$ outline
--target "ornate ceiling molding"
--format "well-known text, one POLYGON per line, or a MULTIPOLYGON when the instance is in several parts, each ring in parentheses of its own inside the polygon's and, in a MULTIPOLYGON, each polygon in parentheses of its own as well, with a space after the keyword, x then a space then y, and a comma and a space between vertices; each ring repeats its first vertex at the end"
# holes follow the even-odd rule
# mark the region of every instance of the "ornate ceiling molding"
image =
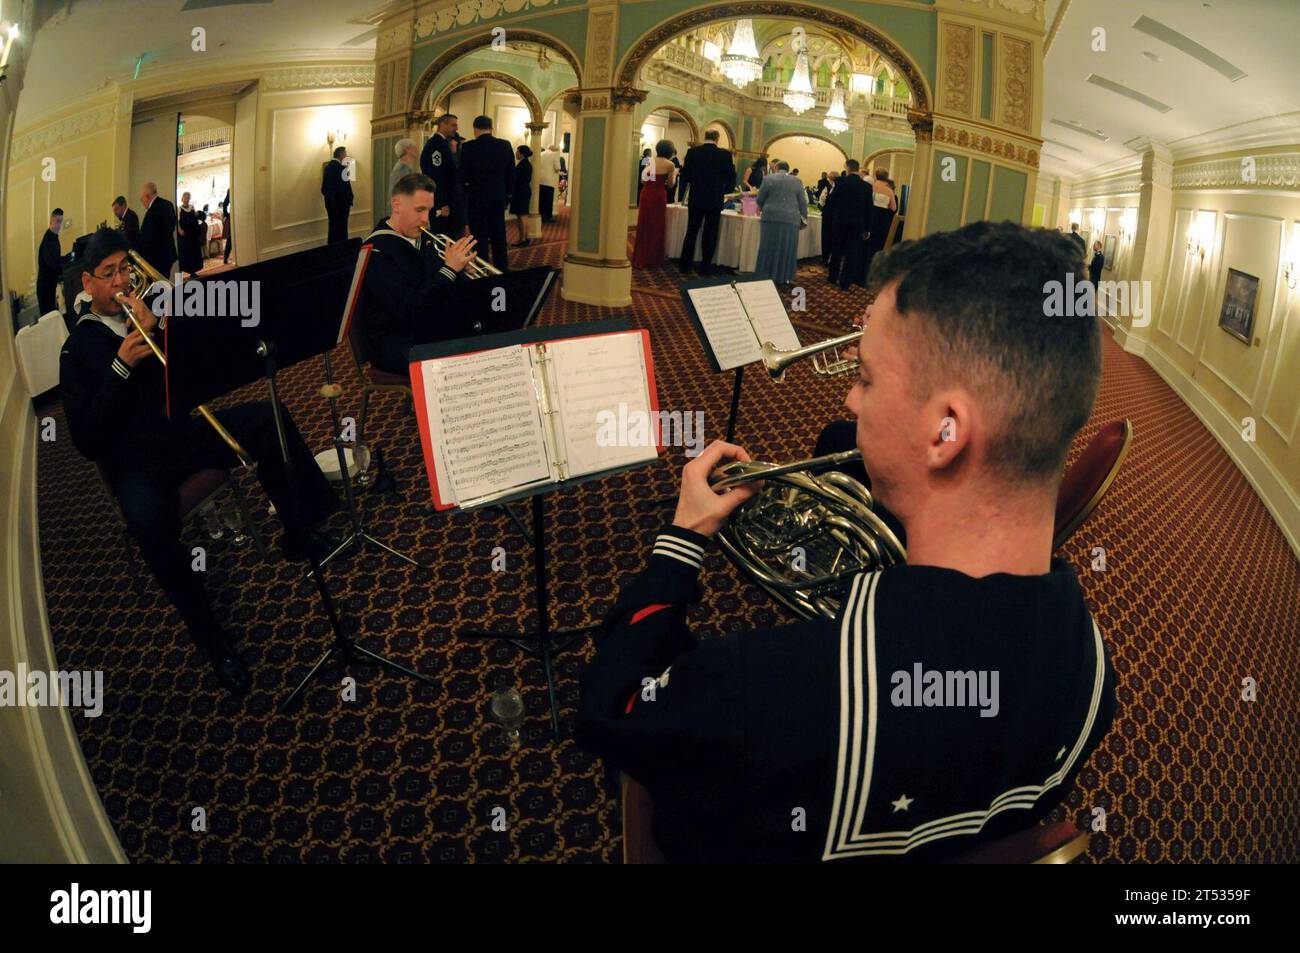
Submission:
POLYGON ((1071 200, 1082 198, 1091 198, 1105 196, 1136 193, 1140 192, 1142 187, 1142 177, 1140 172, 1123 176, 1091 181, 1086 183, 1071 185, 1070 190, 1071 200))
POLYGON ((279 68, 267 71, 262 78, 263 88, 270 90, 290 90, 349 87, 373 87, 375 80, 375 65, 371 64, 316 65, 279 68))
POLYGON ((1000 9, 1005 12, 1021 16, 1031 17, 1038 23, 1045 23, 1045 0, 965 0, 965 2, 992 10, 1000 9))
POLYGON ((413 38, 415 42, 425 41, 432 37, 505 16, 510 16, 523 11, 550 10, 563 6, 584 6, 588 0, 451 0, 443 6, 420 16, 413 23, 413 38))
MULTIPOLYGON (((406 110, 413 112, 427 107, 425 102, 434 81, 442 72, 463 56, 481 49, 490 48, 493 38, 491 33, 483 32, 472 36, 450 47, 425 68, 412 88, 406 110)), ((513 41, 533 43, 543 46, 558 54, 572 69, 581 87, 583 73, 575 54, 553 37, 533 31, 511 28, 508 34, 508 42, 513 41)))
MULTIPOLYGON (((912 92, 914 105, 920 112, 928 112, 931 108, 928 89, 918 67, 902 48, 867 24, 847 15, 817 7, 777 0, 779 2, 756 2, 745 6, 745 16, 753 18, 768 17, 798 18, 842 31, 875 48, 892 62, 905 79, 912 92)), ((625 56, 616 85, 631 86, 635 84, 641 67, 649 61, 657 48, 680 34, 717 21, 734 18, 736 11, 725 8, 714 7, 705 9, 688 11, 665 21, 641 38, 625 56)))
POLYGON ((975 131, 935 122, 933 128, 933 141, 947 143, 958 147, 988 155, 1005 162, 1013 162, 1034 169, 1039 169, 1040 155, 1038 148, 1018 143, 995 132, 975 131))
POLYGON ((79 112, 24 134, 14 140, 12 151, 12 161, 17 162, 48 151, 64 143, 81 138, 111 127, 116 119, 116 104, 106 103, 79 112))
POLYGON ((1300 188, 1300 152, 1249 157, 1237 157, 1191 163, 1174 168, 1172 178, 1173 189, 1230 188, 1300 188), (1245 180, 1249 166, 1242 160, 1254 158, 1253 182, 1245 180))

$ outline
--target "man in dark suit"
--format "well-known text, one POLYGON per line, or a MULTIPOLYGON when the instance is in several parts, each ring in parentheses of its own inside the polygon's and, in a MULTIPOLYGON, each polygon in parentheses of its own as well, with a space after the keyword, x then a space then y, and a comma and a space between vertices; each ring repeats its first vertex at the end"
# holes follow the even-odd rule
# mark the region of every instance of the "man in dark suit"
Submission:
POLYGON ((134 211, 130 209, 124 196, 119 195, 113 202, 112 207, 116 219, 120 222, 123 233, 132 249, 138 250, 140 237, 140 220, 134 211))
POLYGON ((504 214, 514 183, 514 150, 508 141, 492 136, 492 119, 481 115, 473 120, 474 138, 461 146, 459 172, 466 192, 469 224, 470 230, 480 249, 490 246, 492 263, 503 272, 509 268, 504 214))
POLYGON ((59 235, 62 226, 64 213, 61 208, 54 208, 51 213, 48 227, 41 240, 38 251, 38 271, 36 289, 41 315, 57 310, 56 290, 61 277, 63 259, 59 235))
POLYGON ((824 214, 830 216, 832 229, 831 250, 828 261, 828 280, 846 291, 855 275, 862 275, 867 225, 870 221, 872 202, 872 187, 859 176, 860 163, 850 158, 845 165, 847 172, 839 177, 826 202, 824 214))
POLYGON ((1079 233, 1079 224, 1071 222, 1071 232, 1067 237, 1076 243, 1082 256, 1086 251, 1086 243, 1084 239, 1079 233))
POLYGON ((172 268, 178 258, 176 243, 177 218, 174 204, 159 196, 155 182, 146 182, 142 188, 141 200, 146 212, 140 224, 138 251, 163 276, 169 276, 172 268))
POLYGON ((333 158, 324 165, 321 192, 324 198, 328 221, 327 243, 346 241, 348 236, 348 219, 353 201, 353 192, 351 184, 351 175, 345 147, 341 146, 334 149, 333 158))
POLYGON ((458 199, 460 190, 458 160, 459 156, 458 116, 448 113, 437 118, 435 125, 435 132, 426 142, 421 153, 419 163, 421 172, 435 183, 436 210, 430 217, 429 227, 431 231, 459 237, 465 224, 459 214, 458 199))
POLYGON ((719 134, 717 130, 706 130, 705 142, 688 149, 681 173, 682 189, 687 190, 688 224, 679 262, 681 272, 688 273, 694 268, 695 243, 702 227, 703 231, 700 273, 706 276, 713 274, 713 259, 716 249, 724 195, 735 188, 736 174, 732 152, 718 147, 719 134))

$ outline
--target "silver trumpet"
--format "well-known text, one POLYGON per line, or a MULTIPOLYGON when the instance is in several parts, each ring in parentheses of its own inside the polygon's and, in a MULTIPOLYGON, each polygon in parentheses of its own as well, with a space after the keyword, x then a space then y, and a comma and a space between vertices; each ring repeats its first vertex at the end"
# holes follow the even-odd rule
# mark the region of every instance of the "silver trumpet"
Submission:
POLYGON ((815 373, 821 376, 836 376, 853 372, 857 368, 858 360, 843 355, 841 351, 844 347, 857 345, 864 330, 857 326, 854 331, 844 335, 832 338, 799 349, 781 349, 769 342, 764 342, 761 349, 763 363, 773 381, 782 382, 786 370, 790 365, 811 356, 815 373))
MULTIPOLYGON (((502 271, 483 259, 476 254, 466 266, 465 271, 468 277, 472 279, 501 275, 502 271)), ((435 233, 421 226, 421 231, 431 239, 436 249, 445 260, 448 246, 454 241, 449 236, 439 233, 435 233)))

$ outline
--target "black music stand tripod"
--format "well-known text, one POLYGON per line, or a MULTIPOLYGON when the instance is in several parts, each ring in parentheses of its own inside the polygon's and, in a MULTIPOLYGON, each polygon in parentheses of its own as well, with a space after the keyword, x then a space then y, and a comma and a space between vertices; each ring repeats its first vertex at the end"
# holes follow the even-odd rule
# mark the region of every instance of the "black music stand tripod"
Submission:
MULTIPOLYGON (((319 561, 308 549, 312 569, 309 575, 315 580, 320 598, 334 635, 334 642, 279 707, 281 713, 288 710, 330 659, 336 657, 345 664, 352 662, 375 663, 433 686, 438 685, 434 680, 356 643, 346 631, 341 621, 332 595, 324 577, 324 560, 319 561)), ((276 379, 275 345, 268 340, 258 340, 257 355, 262 358, 282 461, 284 465, 290 494, 296 512, 300 508, 300 494, 296 476, 291 466, 276 379)))
MULTIPOLYGON (((329 400, 334 437, 333 441, 337 455, 350 522, 350 529, 345 539, 320 562, 323 567, 336 557, 358 546, 371 545, 394 557, 420 569, 429 570, 428 566, 397 550, 368 533, 363 522, 353 483, 346 460, 344 449, 345 442, 342 438, 341 423, 337 405, 343 389, 333 379, 331 354, 327 351, 323 354, 328 383, 320 388, 320 394, 329 400)), ((311 578, 315 569, 308 571, 304 578, 311 578)))
MULTIPOLYGON (((532 528, 531 540, 533 551, 536 604, 538 616, 538 626, 535 632, 517 637, 510 634, 473 630, 460 633, 463 637, 504 639, 528 655, 541 660, 548 692, 553 734, 556 742, 560 742, 560 731, 553 660, 556 655, 562 653, 598 629, 600 625, 590 625, 567 629, 551 631, 546 548, 544 530, 544 491, 534 493, 531 498, 532 528)), ((554 485, 545 489, 555 489, 554 485)))

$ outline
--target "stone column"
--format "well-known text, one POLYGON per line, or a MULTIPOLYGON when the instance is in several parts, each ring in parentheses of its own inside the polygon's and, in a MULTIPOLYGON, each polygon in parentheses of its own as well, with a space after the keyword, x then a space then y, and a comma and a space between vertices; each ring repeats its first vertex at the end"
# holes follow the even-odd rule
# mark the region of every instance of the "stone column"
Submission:
POLYGON ((1141 296, 1147 312, 1141 316, 1129 315, 1113 319, 1117 325, 1116 340, 1128 350, 1141 353, 1145 342, 1151 335, 1155 304, 1162 289, 1163 263, 1168 251, 1167 239, 1172 215, 1172 156, 1167 146, 1146 139, 1133 144, 1142 151, 1139 202, 1134 237, 1129 247, 1121 278, 1125 280, 1142 282, 1144 290, 1150 288, 1150 294, 1141 296))
POLYGON ((934 121, 932 114, 909 111, 908 120, 915 136, 915 150, 906 218, 901 238, 905 240, 918 238, 925 234, 924 226, 928 213, 929 197, 933 158, 932 144, 934 121))
POLYGON ((540 192, 540 164, 542 157, 542 134, 549 124, 544 122, 526 123, 529 134, 529 146, 533 154, 530 160, 533 167, 533 173, 531 181, 530 213, 525 218, 525 234, 529 239, 541 237, 542 231, 539 200, 540 192))

